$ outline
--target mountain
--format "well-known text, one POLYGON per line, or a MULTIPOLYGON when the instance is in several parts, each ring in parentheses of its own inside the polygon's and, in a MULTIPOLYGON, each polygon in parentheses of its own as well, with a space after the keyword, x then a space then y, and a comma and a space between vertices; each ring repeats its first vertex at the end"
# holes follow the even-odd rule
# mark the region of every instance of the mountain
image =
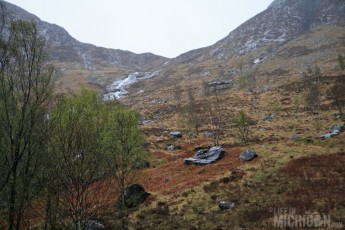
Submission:
POLYGON ((204 49, 195 50, 182 55, 174 61, 183 62, 187 60, 204 60, 212 58, 217 58, 222 59, 232 57, 235 55, 240 55, 257 49, 265 45, 275 43, 282 43, 293 39, 307 32, 314 27, 320 25, 344 25, 345 21, 345 4, 343 0, 275 0, 266 10, 253 17, 233 31, 226 37, 219 41, 215 44, 204 49))
POLYGON ((5 1, 0 1, 0 3, 4 4, 6 9, 15 19, 32 20, 36 22, 38 28, 47 40, 49 48, 48 51, 50 59, 54 61, 63 68, 64 71, 68 73, 71 70, 76 70, 80 72, 86 72, 86 75, 91 79, 104 76, 109 77, 113 79, 121 75, 134 71, 145 71, 161 65, 169 59, 150 53, 136 54, 131 52, 118 49, 109 49, 80 42, 69 35, 65 29, 57 25, 48 23, 41 20, 36 16, 16 6, 5 1))
MULTIPOLYGON (((210 46, 190 51, 170 60, 160 67, 160 74, 156 78, 148 80, 145 84, 145 90, 152 93, 164 90, 168 92, 175 84, 188 85, 201 86, 202 81, 212 81, 232 77, 236 80, 240 75, 245 74, 257 67, 257 78, 262 87, 272 87, 288 81, 292 78, 300 78, 302 71, 307 69, 309 65, 317 64, 324 73, 329 73, 337 69, 337 55, 345 52, 344 45, 345 31, 345 0, 274 0, 267 9, 247 21, 234 30, 229 35, 210 46)), ((133 87, 132 95, 143 90, 138 87, 133 87)))
POLYGON ((169 91, 175 84, 186 85, 200 85, 202 81, 212 81, 219 78, 238 77, 258 67, 258 80, 263 86, 267 86, 279 84, 280 80, 286 81, 292 77, 298 77, 307 66, 317 63, 324 72, 331 71, 335 68, 337 55, 344 52, 345 0, 274 0, 267 9, 247 21, 213 45, 187 52, 173 59, 169 59, 149 53, 141 54, 115 49, 108 49, 80 42, 73 38, 62 27, 42 21, 37 17, 16 6, 3 1, 9 11, 17 18, 34 20, 48 41, 50 58, 60 66, 64 73, 64 77, 60 82, 62 88, 71 91, 85 84, 97 85, 98 89, 104 92, 115 80, 121 85, 118 80, 128 76, 155 76, 149 79, 145 77, 145 83, 136 80, 126 81, 132 84, 129 90, 124 86, 130 95, 141 97, 143 92, 150 92, 148 96, 155 94, 160 97, 161 91, 169 91))

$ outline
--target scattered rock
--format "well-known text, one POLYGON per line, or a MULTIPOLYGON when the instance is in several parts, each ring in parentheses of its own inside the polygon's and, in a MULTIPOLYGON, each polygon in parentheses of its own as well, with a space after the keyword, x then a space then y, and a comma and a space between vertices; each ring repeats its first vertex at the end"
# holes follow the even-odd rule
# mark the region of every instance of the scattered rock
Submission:
POLYGON ((198 150, 195 156, 191 158, 188 158, 184 159, 184 163, 187 164, 194 164, 201 165, 213 163, 217 161, 223 157, 224 155, 224 150, 220 147, 216 146, 209 149, 204 149, 198 150))
POLYGON ((294 141, 301 140, 301 137, 299 135, 293 134, 295 135, 292 135, 289 139, 294 141))
POLYGON ((334 125, 332 126, 331 126, 329 130, 331 132, 326 134, 325 134, 321 136, 322 139, 326 139, 335 137, 336 136, 340 133, 345 131, 345 126, 341 125, 334 125))
POLYGON ((210 131, 206 131, 208 132, 205 132, 205 136, 208 138, 210 138, 214 136, 214 132, 210 131))
POLYGON ((171 131, 170 134, 171 137, 176 138, 182 138, 182 133, 178 131, 171 131))
POLYGON ((340 113, 336 113, 332 115, 332 117, 334 120, 338 120, 341 119, 341 114, 340 113))
POLYGON ((208 83, 209 86, 214 87, 214 86, 227 85, 232 84, 232 80, 228 80, 226 81, 216 81, 208 83))
POLYGON ((168 145, 167 146, 167 150, 170 151, 174 151, 175 148, 174 145, 170 144, 168 145))
POLYGON ((274 114, 265 114, 262 119, 266 121, 267 120, 272 120, 274 118, 274 114))
POLYGON ((331 132, 329 133, 339 134, 340 132, 344 132, 345 130, 345 126, 339 125, 335 125, 331 126, 331 127, 329 131, 331 132))
POLYGON ((131 208, 136 207, 140 204, 143 203, 150 194, 146 192, 142 185, 136 184, 131 184, 133 185, 129 185, 122 193, 118 199, 116 204, 118 207, 122 207, 122 202, 124 202, 124 204, 127 208, 131 208))
POLYGON ((84 226, 86 227, 83 227, 83 230, 101 230, 105 229, 105 226, 102 224, 94 220, 90 220, 83 222, 85 223, 84 226))
POLYGON ((245 150, 244 152, 240 154, 239 159, 243 161, 250 161, 252 160, 258 156, 255 151, 251 150, 245 150))
POLYGON ((218 205, 221 210, 230 209, 234 208, 235 204, 234 202, 228 201, 221 201, 218 205))
MULTIPOLYGON (((93 220, 85 220, 87 221, 83 221, 79 222, 80 224, 81 229, 84 230, 102 230, 106 229, 105 226, 97 221, 93 220)), ((76 223, 72 225, 70 229, 72 230, 76 229, 80 229, 75 225, 80 225, 76 223)))

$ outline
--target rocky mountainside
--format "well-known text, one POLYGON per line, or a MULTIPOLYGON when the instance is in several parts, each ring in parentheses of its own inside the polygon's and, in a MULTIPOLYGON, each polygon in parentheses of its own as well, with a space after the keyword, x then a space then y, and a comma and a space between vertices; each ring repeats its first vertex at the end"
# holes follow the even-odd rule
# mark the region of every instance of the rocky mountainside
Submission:
POLYGON ((51 59, 63 65, 67 69, 71 68, 85 70, 95 72, 108 68, 120 69, 124 72, 139 71, 144 71, 159 66, 167 60, 166 58, 149 53, 137 54, 127 51, 116 49, 109 49, 101 47, 97 47, 91 44, 82 43, 70 36, 65 29, 57 25, 48 23, 41 20, 36 16, 14 5, 1 0, 0 2, 5 5, 5 9, 16 19, 32 20, 35 21, 40 31, 47 39, 49 47, 49 55, 51 59))
POLYGON ((292 78, 300 78, 302 74, 308 67, 317 64, 325 74, 330 74, 337 69, 337 60, 338 54, 345 54, 345 0, 274 0, 267 9, 245 22, 227 36, 211 46, 190 51, 170 60, 159 68, 160 72, 158 76, 132 88, 132 95, 143 91, 142 87, 152 95, 162 91, 171 92, 173 86, 177 84, 184 86, 192 86, 201 90, 202 81, 210 82, 217 80, 226 80, 230 78, 238 81, 239 77, 257 68, 257 81, 263 88, 271 88, 288 81, 292 78))
POLYGON ((279 79, 287 79, 298 76, 310 64, 318 63, 322 71, 328 72, 335 68, 337 55, 344 52, 345 28, 345 0, 276 0, 265 10, 241 25, 227 36, 211 46, 190 51, 170 60, 150 53, 140 54, 114 49, 108 49, 80 42, 73 38, 60 26, 43 22, 37 17, 18 7, 0 0, 16 18, 34 20, 48 41, 50 57, 61 67, 64 73, 64 77, 61 81, 61 88, 72 91, 85 84, 97 85, 99 90, 108 93, 115 83, 132 96, 138 96, 141 100, 144 93, 148 92, 148 98, 155 93, 159 98, 162 91, 169 91, 175 84, 186 85, 199 85, 203 81, 212 81, 218 78, 238 77, 259 66, 257 74, 263 85, 268 86, 277 84, 279 79), (140 76, 144 75, 145 82, 139 80, 140 76), (130 83, 130 89, 127 87, 126 82, 130 83), (119 82, 122 78, 125 82, 119 82), (149 78, 145 76, 155 76, 149 78))
POLYGON ((200 61, 213 58, 224 59, 250 52, 255 50, 265 45, 275 43, 283 43, 293 39, 307 32, 312 28, 319 25, 340 25, 344 26, 345 22, 345 2, 342 0, 275 0, 266 10, 260 13, 243 24, 233 31, 226 37, 215 44, 206 48, 192 51, 181 55, 173 61, 178 62, 183 62, 192 60, 196 61, 200 61))

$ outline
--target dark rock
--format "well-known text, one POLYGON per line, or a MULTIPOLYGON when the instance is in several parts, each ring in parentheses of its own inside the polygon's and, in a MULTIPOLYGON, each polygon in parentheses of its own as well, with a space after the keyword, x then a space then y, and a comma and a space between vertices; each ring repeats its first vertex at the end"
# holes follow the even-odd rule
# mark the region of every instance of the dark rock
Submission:
POLYGON ((242 154, 241 152, 239 159, 243 161, 250 161, 252 160, 258 156, 255 151, 251 150, 245 150, 242 154))
POLYGON ((105 226, 102 224, 96 221, 92 220, 87 220, 89 221, 84 221, 83 226, 83 228, 81 229, 86 230, 101 230, 105 229, 105 226))
POLYGON ((150 162, 146 160, 141 159, 137 159, 134 163, 134 168, 138 169, 147 168, 150 166, 150 162))
MULTIPOLYGON (((106 229, 105 226, 97 221, 93 220, 85 220, 87 221, 83 221, 79 222, 82 230, 102 230, 106 229)), ((80 229, 77 225, 80 225, 76 223, 71 226, 70 228, 71 230, 80 229)))
POLYGON ((213 147, 209 149, 204 149, 198 150, 195 156, 191 158, 188 158, 184 159, 184 163, 187 164, 194 164, 201 165, 213 163, 217 161, 223 157, 224 155, 224 151, 222 148, 218 147, 213 147))
POLYGON ((265 114, 262 119, 266 121, 267 120, 272 120, 274 118, 274 114, 265 114))
POLYGON ((171 131, 170 134, 171 137, 178 138, 182 138, 182 133, 178 131, 171 131))
POLYGON ((221 210, 230 209, 234 208, 235 204, 234 202, 228 201, 221 201, 218 206, 219 206, 219 207, 221 210))
POLYGON ((150 194, 146 192, 144 188, 141 185, 137 184, 133 184, 129 186, 122 192, 122 193, 118 199, 117 204, 115 204, 119 207, 122 207, 123 203, 121 202, 124 202, 124 204, 127 208, 131 208, 136 207, 140 204, 143 203, 150 194))

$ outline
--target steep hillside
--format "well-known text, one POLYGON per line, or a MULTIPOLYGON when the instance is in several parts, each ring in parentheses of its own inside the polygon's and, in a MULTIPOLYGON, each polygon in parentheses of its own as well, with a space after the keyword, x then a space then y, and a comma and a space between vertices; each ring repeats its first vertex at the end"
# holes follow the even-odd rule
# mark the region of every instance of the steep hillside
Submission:
POLYGON ((35 21, 40 31, 47 39, 49 50, 48 50, 50 59, 62 67, 67 81, 69 80, 84 84, 88 82, 98 83, 104 86, 105 85, 110 83, 115 79, 128 73, 135 71, 145 71, 161 65, 169 59, 149 53, 140 54, 136 54, 129 51, 125 51, 117 49, 109 49, 101 47, 97 47, 91 44, 82 43, 70 36, 65 29, 57 25, 48 23, 41 20, 36 16, 16 6, 5 1, 0 1, 5 7, 5 12, 7 11, 14 18, 18 19, 31 20, 35 21))
POLYGON ((171 90, 171 86, 178 84, 185 85, 201 86, 202 81, 211 81, 231 78, 238 79, 240 75, 248 73, 254 68, 258 68, 257 76, 258 82, 262 87, 273 87, 284 83, 292 78, 300 78, 302 72, 310 65, 318 64, 322 72, 330 74, 337 69, 337 55, 345 52, 344 46, 345 30, 345 2, 340 0, 294 0, 288 1, 276 0, 265 10, 241 25, 226 37, 211 46, 191 51, 171 60, 160 67, 161 71, 159 76, 146 82, 131 91, 133 96, 138 92, 145 90, 150 93, 149 97, 161 90, 171 90))

